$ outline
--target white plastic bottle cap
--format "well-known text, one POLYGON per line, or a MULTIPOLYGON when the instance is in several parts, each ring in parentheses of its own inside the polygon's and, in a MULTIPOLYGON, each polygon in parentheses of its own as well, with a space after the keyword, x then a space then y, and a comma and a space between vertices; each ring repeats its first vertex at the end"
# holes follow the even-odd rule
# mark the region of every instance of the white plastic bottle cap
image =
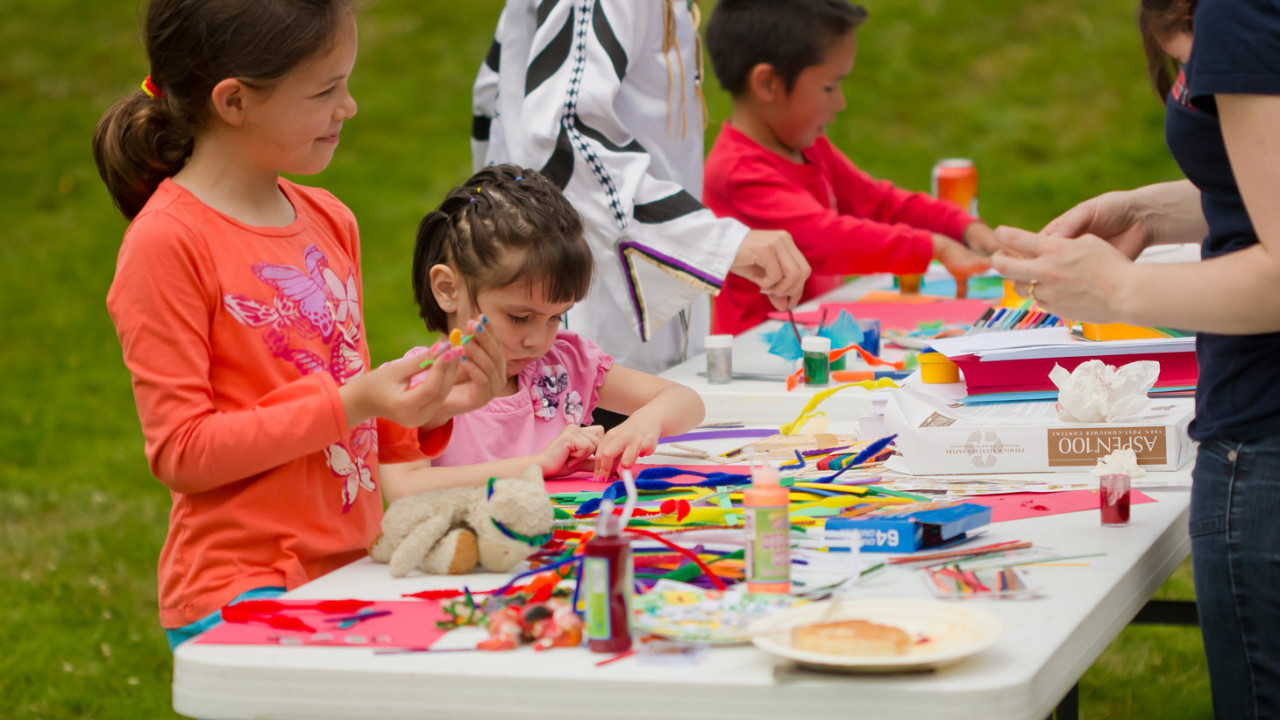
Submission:
POLYGON ((818 336, 810 336, 802 338, 801 343, 801 348, 803 352, 830 352, 831 348, 831 342, 830 338, 818 336))
POLYGON ((731 348, 734 336, 727 334, 706 335, 705 346, 708 349, 727 348, 731 348))

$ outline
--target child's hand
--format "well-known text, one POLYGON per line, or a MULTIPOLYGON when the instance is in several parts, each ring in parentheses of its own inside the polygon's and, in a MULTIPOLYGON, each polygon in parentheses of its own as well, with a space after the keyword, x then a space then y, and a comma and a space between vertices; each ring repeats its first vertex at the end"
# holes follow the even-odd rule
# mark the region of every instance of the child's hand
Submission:
POLYGON ((934 258, 943 264, 946 269, 956 278, 957 298, 964 298, 967 294, 967 281, 969 277, 986 271, 990 268, 990 260, 977 255, 962 244, 940 234, 933 234, 934 248, 934 258))
POLYGON ((597 480, 606 479, 612 476, 616 468, 631 468, 641 456, 652 454, 661 435, 662 429, 659 423, 647 419, 642 415, 637 413, 604 435, 595 450, 595 468, 594 475, 597 480))
POLYGON ((963 234, 964 243, 971 250, 978 255, 985 258, 990 256, 999 249, 992 229, 982 221, 976 221, 966 227, 963 234))
POLYGON ((584 428, 575 424, 568 424, 562 431, 544 450, 537 454, 536 461, 542 469, 543 477, 548 478, 578 471, 587 463, 605 432, 601 426, 595 425, 584 428))
POLYGON ((372 417, 382 417, 408 427, 422 426, 435 415, 444 402, 450 388, 454 387, 463 352, 444 343, 438 343, 425 353, 407 357, 386 363, 339 388, 349 426, 354 426, 372 417), (421 373, 420 365, 424 358, 431 358, 434 362, 419 382, 411 386, 411 379, 421 373))
POLYGON ((464 333, 473 336, 468 343, 458 348, 465 351, 466 361, 462 363, 459 378, 450 390, 441 407, 438 416, 432 419, 432 426, 442 424, 450 418, 479 408, 487 404, 507 383, 505 355, 496 334, 488 330, 485 323, 472 320, 467 323, 464 333))

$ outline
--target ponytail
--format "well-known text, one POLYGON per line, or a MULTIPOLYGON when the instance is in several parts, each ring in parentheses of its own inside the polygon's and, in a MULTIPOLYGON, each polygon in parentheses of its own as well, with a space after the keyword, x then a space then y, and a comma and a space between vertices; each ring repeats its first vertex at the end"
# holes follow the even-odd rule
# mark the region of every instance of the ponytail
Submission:
POLYGON ((192 153, 195 131, 206 126, 211 114, 210 94, 223 78, 238 78, 268 87, 304 61, 332 47, 343 18, 352 13, 352 0, 148 0, 143 35, 150 72, 141 89, 112 106, 102 117, 94 130, 92 142, 94 158, 101 176, 120 211, 132 221, 164 179, 180 171, 192 153))
POLYGON ((164 179, 175 174, 183 167, 192 150, 194 137, 189 127, 170 112, 166 97, 152 98, 140 90, 116 103, 102 116, 94 130, 92 141, 95 164, 116 205, 126 218, 132 221, 164 179))

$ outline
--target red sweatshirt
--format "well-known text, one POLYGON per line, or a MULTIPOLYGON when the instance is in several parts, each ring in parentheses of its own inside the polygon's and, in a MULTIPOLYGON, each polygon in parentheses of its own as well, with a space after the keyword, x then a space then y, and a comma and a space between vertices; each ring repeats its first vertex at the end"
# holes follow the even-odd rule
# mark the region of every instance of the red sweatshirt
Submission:
MULTIPOLYGON (((726 122, 708 157, 704 172, 704 204, 719 216, 735 218, 755 230, 787 230, 813 269, 801 299, 807 300, 838 287, 846 275, 879 272, 904 274, 924 272, 933 256, 932 232, 959 239, 975 218, 951 204, 923 194, 898 189, 890 181, 877 181, 853 165, 825 136, 802 152, 805 162, 801 165, 766 149, 726 122)), ((755 283, 736 275, 730 275, 714 301, 713 332, 739 334, 764 321, 773 307, 755 283)))

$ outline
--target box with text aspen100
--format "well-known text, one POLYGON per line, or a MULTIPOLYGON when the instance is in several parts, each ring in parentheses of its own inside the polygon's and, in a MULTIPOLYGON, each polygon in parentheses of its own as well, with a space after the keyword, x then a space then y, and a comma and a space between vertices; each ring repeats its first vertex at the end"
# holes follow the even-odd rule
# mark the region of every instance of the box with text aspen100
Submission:
POLYGON ((1148 407, 1140 414, 1117 423, 1067 423, 1058 419, 1054 401, 968 405, 952 402, 936 394, 909 387, 896 393, 886 407, 885 423, 888 433, 897 433, 896 446, 901 455, 890 460, 889 469, 916 475, 939 475, 1068 472, 1088 471, 1103 457, 1121 449, 1133 449, 1139 465, 1148 471, 1168 471, 1181 469, 1195 457, 1195 444, 1188 435, 1188 427, 1194 416, 1194 401, 1190 398, 1152 398, 1148 407))
POLYGON ((925 549, 935 549, 966 540, 969 532, 989 524, 992 516, 992 508, 976 504, 963 503, 935 509, 882 517, 830 517, 824 526, 827 532, 846 532, 856 530, 860 534, 863 552, 907 553, 925 549))

